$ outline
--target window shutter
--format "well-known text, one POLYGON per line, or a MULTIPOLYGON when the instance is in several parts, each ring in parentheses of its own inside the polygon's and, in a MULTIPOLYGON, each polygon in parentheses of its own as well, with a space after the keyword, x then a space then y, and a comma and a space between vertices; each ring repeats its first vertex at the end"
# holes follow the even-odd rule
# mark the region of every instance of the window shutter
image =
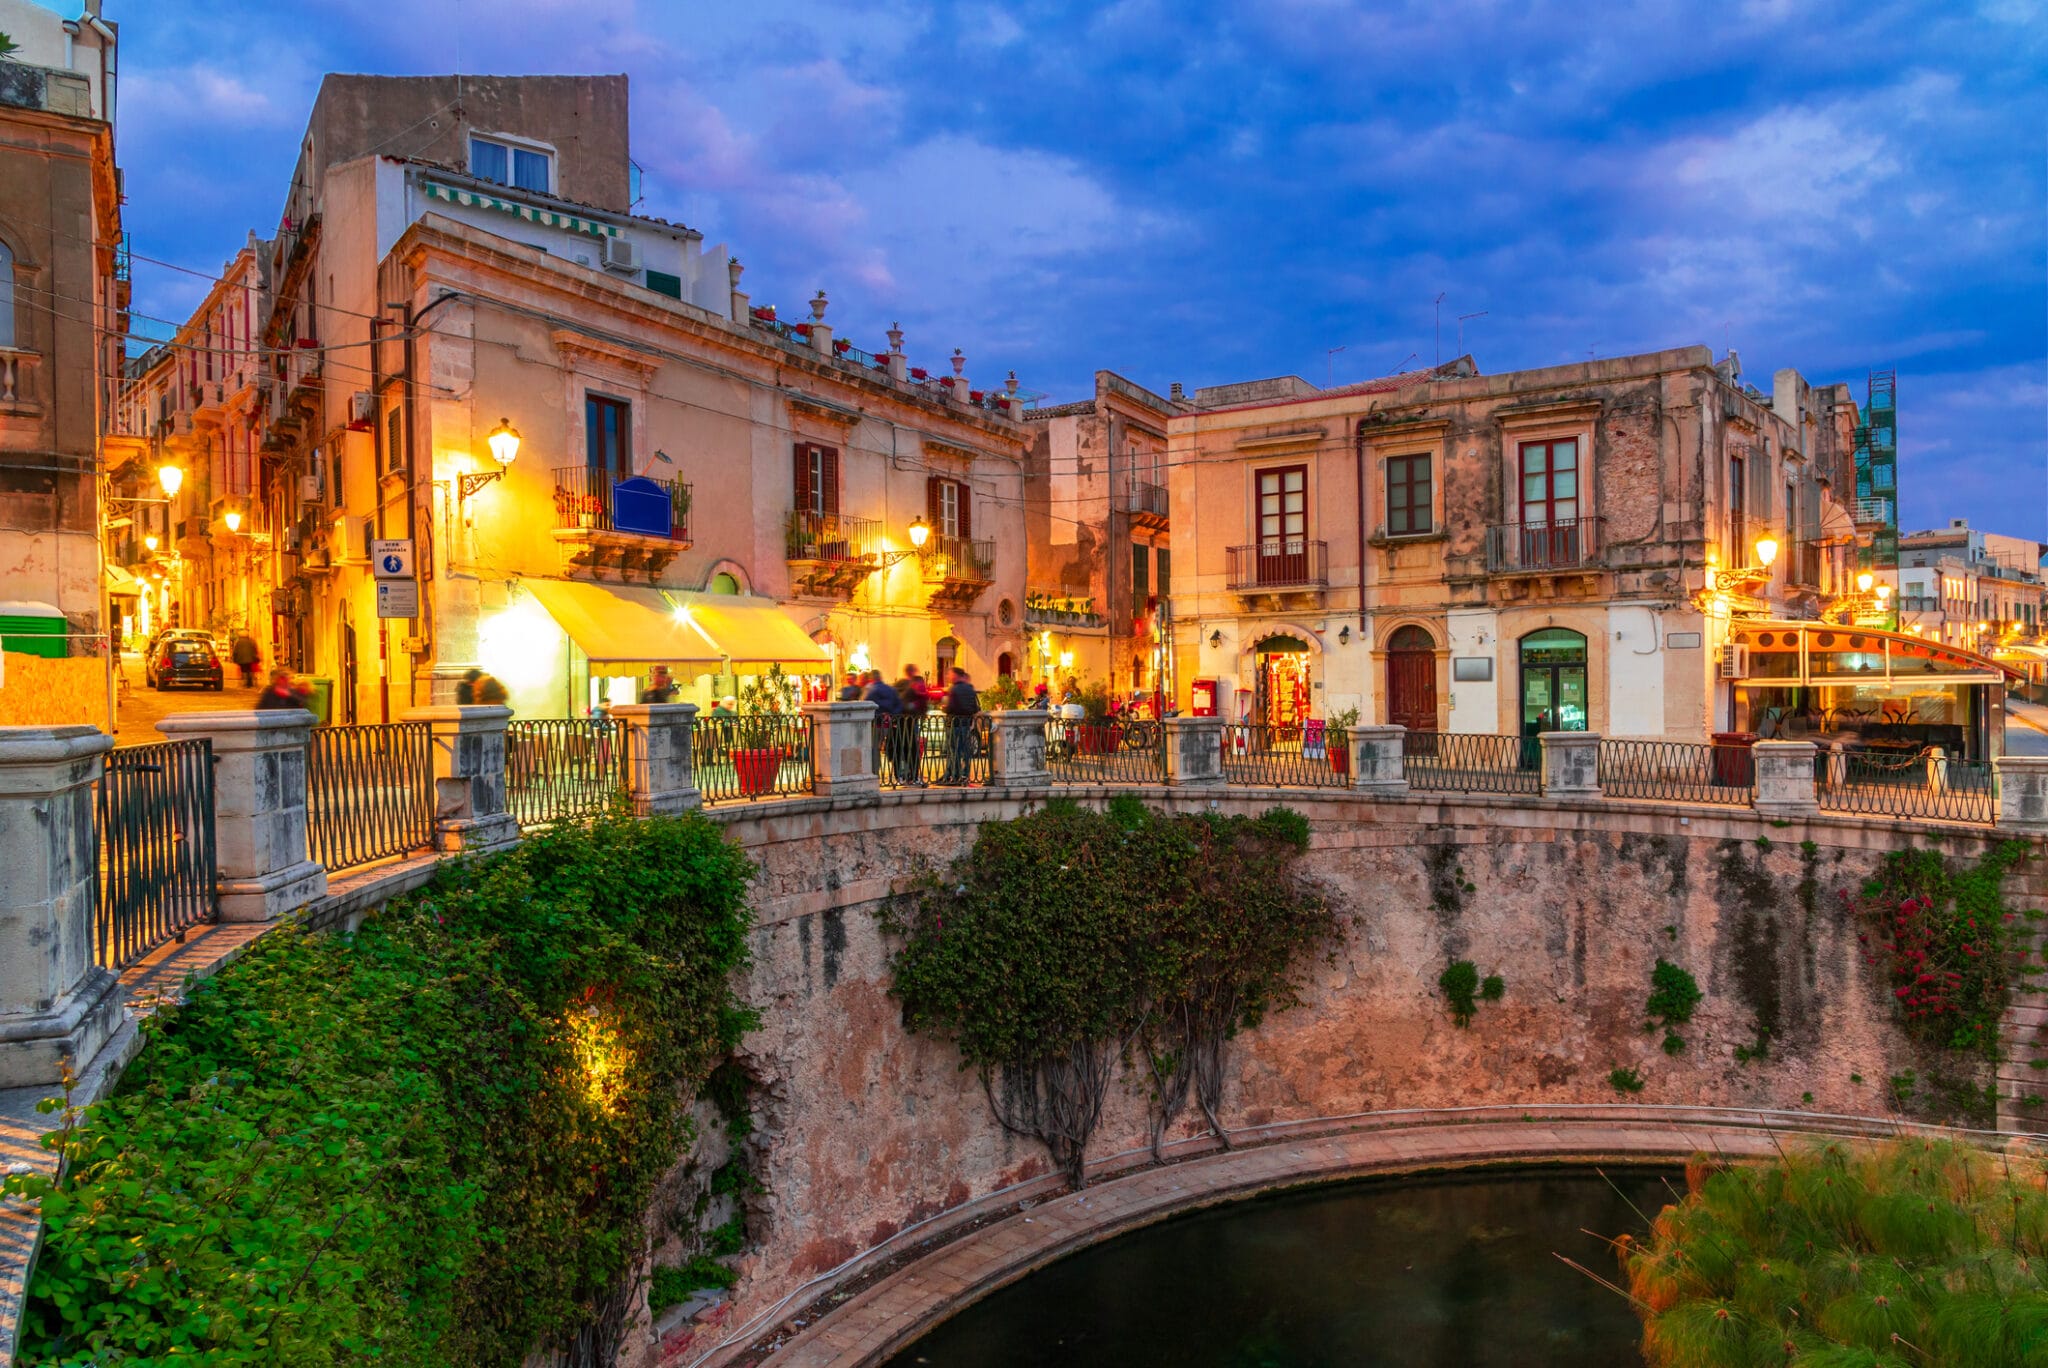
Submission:
POLYGON ((823 493, 823 506, 826 516, 837 518, 840 506, 840 476, 837 449, 820 447, 820 464, 823 493))
POLYGON ((957 507, 959 535, 962 540, 972 540, 972 532, 970 492, 965 482, 959 482, 957 489, 957 507))
POLYGON ((793 446, 793 497, 795 510, 800 514, 809 514, 813 507, 809 483, 810 461, 810 448, 800 443, 793 446))
POLYGON ((937 476, 927 478, 927 499, 926 520, 933 536, 943 537, 945 532, 942 514, 942 496, 940 490, 942 482, 937 476))

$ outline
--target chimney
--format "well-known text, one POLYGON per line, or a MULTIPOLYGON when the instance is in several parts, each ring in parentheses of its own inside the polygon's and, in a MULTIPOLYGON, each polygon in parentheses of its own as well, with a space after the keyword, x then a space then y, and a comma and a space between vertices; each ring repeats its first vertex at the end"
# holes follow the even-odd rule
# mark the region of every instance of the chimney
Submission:
POLYGON ((1171 382, 1169 398, 1175 401, 1183 401, 1185 397, 1183 382, 1171 382))

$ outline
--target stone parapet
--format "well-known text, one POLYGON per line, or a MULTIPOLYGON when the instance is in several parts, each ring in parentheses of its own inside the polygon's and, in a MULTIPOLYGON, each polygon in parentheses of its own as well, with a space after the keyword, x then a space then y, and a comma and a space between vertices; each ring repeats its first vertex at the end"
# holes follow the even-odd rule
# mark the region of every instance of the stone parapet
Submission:
POLYGON ((215 764, 215 814, 219 909, 221 921, 270 921, 326 895, 326 870, 307 856, 307 754, 314 713, 292 710, 189 713, 162 719, 156 729, 175 740, 203 736, 210 740, 215 764))
POLYGON ((507 732, 511 709, 496 705, 442 705, 409 710, 403 720, 428 722, 432 730, 436 809, 436 848, 446 851, 476 853, 497 849, 517 839, 518 822, 507 810, 507 732))
POLYGON ((1041 710, 1028 709, 999 712, 990 715, 991 755, 990 784, 1003 787, 1037 787, 1050 781, 1046 765, 1046 728, 1048 713, 1041 710))
POLYGON ((807 703, 802 713, 811 720, 813 729, 811 770, 813 791, 820 796, 837 797, 878 795, 876 704, 865 701, 807 703))
POLYGON ((1403 795, 1409 792, 1404 763, 1406 727, 1392 725, 1360 725, 1350 728, 1347 739, 1351 772, 1351 785, 1354 791, 1379 796, 1403 795))
POLYGON ((1223 766, 1223 749, 1225 738, 1225 719, 1219 716, 1204 717, 1170 717, 1164 720, 1165 736, 1164 754, 1167 784, 1178 787, 1220 787, 1227 782, 1223 766))
POLYGON ((1601 736, 1595 733, 1572 731, 1541 733, 1539 738, 1542 752, 1542 792, 1546 797, 1599 797, 1598 755, 1601 736))
POLYGON ((1755 787, 1754 808, 1760 814, 1773 817, 1803 816, 1818 813, 1818 805, 1815 779, 1817 747, 1809 741, 1758 741, 1751 748, 1754 765, 1755 787))
POLYGON ((609 715, 621 726, 627 759, 628 785, 634 809, 639 815, 670 814, 701 808, 703 799, 695 778, 694 735, 697 704, 614 704, 609 715))
POLYGON ((1997 795, 1997 821, 2001 828, 2022 833, 2048 833, 2048 757, 2003 756, 1993 762, 1995 791, 1997 795))

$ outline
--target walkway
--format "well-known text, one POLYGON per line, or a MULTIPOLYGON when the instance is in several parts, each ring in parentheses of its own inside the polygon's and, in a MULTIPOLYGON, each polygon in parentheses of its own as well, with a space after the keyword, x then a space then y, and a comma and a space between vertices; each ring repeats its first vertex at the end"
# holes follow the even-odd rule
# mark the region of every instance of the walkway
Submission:
POLYGON ((116 745, 123 747, 158 743, 166 739, 155 727, 161 718, 184 713, 253 708, 260 688, 242 688, 235 668, 229 664, 224 690, 216 692, 209 689, 185 688, 152 691, 145 682, 144 666, 139 653, 123 653, 119 664, 130 684, 125 697, 117 696, 116 745))
POLYGON ((2008 694, 2006 701, 2007 723, 2005 734, 2005 754, 2023 757, 2048 757, 2048 706, 2032 703, 2008 694))
MULTIPOLYGON (((771 1368, 868 1368, 906 1346, 942 1319, 1061 1256, 1176 1213, 1287 1187, 1362 1177, 1486 1163, 1584 1161, 1638 1162, 1679 1159, 1701 1152, 1748 1158, 1768 1157, 1790 1138, 1815 1135, 1883 1135, 1902 1128, 1850 1118, 1716 1108, 1657 1108, 1618 1105, 1529 1111, 1491 1107, 1467 1113, 1386 1113, 1359 1120, 1360 1129, 1312 1138, 1290 1138, 1145 1169, 1031 1206, 966 1234, 853 1296, 828 1314, 775 1342, 771 1368)), ((743 1357, 745 1346, 736 1342, 691 1364, 730 1363, 743 1357)), ((831 1292, 823 1278, 804 1293, 805 1301, 831 1292)), ((776 1314, 802 1316, 800 1301, 776 1314)))

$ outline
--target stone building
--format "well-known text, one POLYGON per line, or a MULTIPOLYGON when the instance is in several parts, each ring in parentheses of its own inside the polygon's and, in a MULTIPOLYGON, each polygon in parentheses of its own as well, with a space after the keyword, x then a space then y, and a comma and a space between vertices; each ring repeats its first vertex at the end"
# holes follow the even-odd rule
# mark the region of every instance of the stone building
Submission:
POLYGON ((1988 654, 2039 684, 2048 673, 2048 647, 2043 644, 2044 629, 2048 629, 2048 589, 2041 574, 2042 543, 1972 528, 1966 519, 1953 519, 1947 528, 1908 533, 1899 540, 1899 615, 1902 628, 1933 640, 1988 654))
POLYGON ((957 351, 951 376, 910 368, 897 330, 883 353, 835 339, 821 291, 801 321, 750 304, 729 254, 686 227, 632 214, 624 77, 331 78, 321 85, 270 256, 272 305, 261 337, 271 372, 256 492, 272 537, 278 658, 332 684, 334 721, 375 722, 450 696, 471 667, 500 676, 522 716, 566 716, 634 697, 655 664, 666 665, 700 704, 781 670, 817 698, 840 669, 959 663, 983 678, 1022 657, 1024 560, 1021 460, 1027 438, 1012 397, 973 390, 957 351))
POLYGON ((1793 371, 1780 371, 1769 395, 1741 382, 1738 360, 1698 347, 1482 376, 1470 360, 1327 391, 1294 377, 1200 390, 1169 425, 1170 506, 1178 544, 1174 640, 1184 703, 1199 681, 1226 713, 1288 729, 1344 715, 1431 731, 1523 734, 1536 729, 1587 729, 1614 736, 1697 739, 1749 723, 1746 683, 1721 655, 1733 623, 1814 620, 1851 591, 1855 528, 1840 491, 1853 488, 1854 405, 1844 386, 1813 390, 1793 371))
POLYGON ((1167 422, 1176 405, 1109 371, 1097 371, 1092 399, 1025 411, 1033 440, 1026 457, 1028 564, 1024 616, 1030 636, 1020 684, 1051 683, 1056 690, 1075 677, 1107 684, 1117 697, 1154 692, 1172 698, 1172 655, 1162 644, 1170 638, 1171 545, 1166 486, 1167 422))
POLYGON ((87 0, 80 17, 69 20, 28 0, 0 0, 0 28, 18 48, 0 67, 0 601, 29 604, 37 613, 62 614, 72 655, 91 655, 110 606, 102 596, 97 463, 102 428, 118 375, 128 296, 114 140, 117 28, 99 18, 99 0, 87 0))

